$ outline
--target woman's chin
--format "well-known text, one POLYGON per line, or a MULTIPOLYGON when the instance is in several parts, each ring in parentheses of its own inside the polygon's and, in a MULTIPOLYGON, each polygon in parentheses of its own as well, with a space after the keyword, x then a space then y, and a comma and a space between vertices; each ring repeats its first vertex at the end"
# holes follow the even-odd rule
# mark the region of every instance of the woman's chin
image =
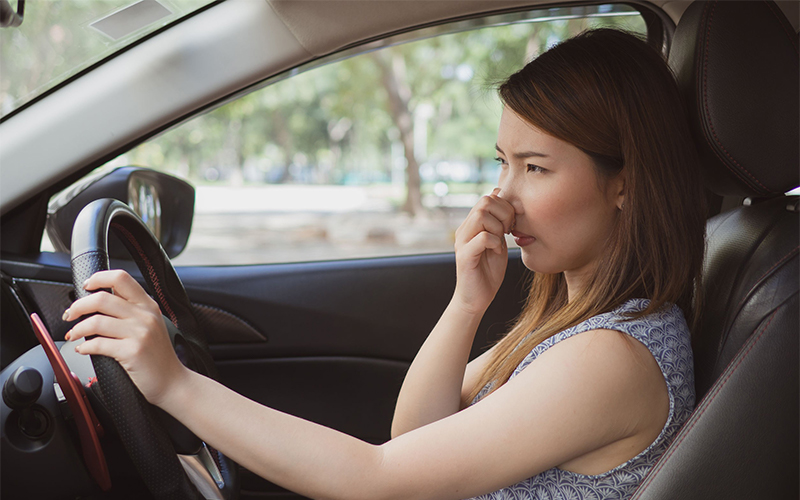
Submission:
POLYGON ((559 272, 553 270, 542 262, 541 258, 537 258, 530 250, 523 248, 521 250, 521 259, 525 267, 532 272, 548 274, 559 272))

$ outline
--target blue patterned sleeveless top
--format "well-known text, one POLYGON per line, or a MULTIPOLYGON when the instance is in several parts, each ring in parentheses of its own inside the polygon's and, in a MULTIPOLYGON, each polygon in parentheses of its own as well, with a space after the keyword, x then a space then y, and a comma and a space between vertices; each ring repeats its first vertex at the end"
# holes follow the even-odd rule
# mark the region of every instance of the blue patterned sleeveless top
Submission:
MULTIPOLYGON (((657 312, 635 320, 626 320, 625 313, 642 311, 650 302, 645 299, 632 299, 613 311, 595 316, 544 341, 533 349, 512 374, 512 379, 551 346, 576 334, 595 329, 607 329, 621 331, 642 342, 654 356, 665 378, 669 396, 669 415, 664 427, 654 442, 638 455, 609 471, 595 475, 586 475, 555 468, 543 472, 518 483, 492 493, 475 497, 480 500, 618 500, 629 498, 658 459, 662 455, 694 408, 695 400, 693 360, 688 327, 681 310, 676 306, 668 306, 657 312)), ((490 388, 487 384, 473 401, 473 405, 486 395, 490 388)))

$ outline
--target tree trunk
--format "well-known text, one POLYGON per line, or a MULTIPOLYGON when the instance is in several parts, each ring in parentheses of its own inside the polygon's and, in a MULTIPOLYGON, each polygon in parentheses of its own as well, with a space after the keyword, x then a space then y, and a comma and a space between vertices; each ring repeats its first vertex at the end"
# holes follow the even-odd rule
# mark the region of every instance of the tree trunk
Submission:
POLYGON ((288 124, 283 112, 281 109, 277 109, 273 112, 272 117, 275 123, 275 131, 274 138, 283 152, 285 162, 280 176, 275 183, 281 184, 290 181, 290 167, 292 163, 294 155, 294 149, 293 138, 289 131, 288 124))
POLYGON ((234 118, 229 121, 226 133, 226 137, 222 151, 222 155, 221 162, 224 167, 229 170, 230 174, 229 182, 234 186, 242 186, 244 182, 243 167, 243 160, 241 152, 242 147, 241 142, 241 134, 242 122, 241 118, 234 118))
POLYGON ((371 52, 373 59, 379 67, 381 74, 381 82, 388 95, 389 112, 399 132, 404 151, 404 155, 407 162, 406 171, 406 178, 407 196, 402 209, 413 216, 424 210, 421 200, 421 180, 419 170, 419 164, 414 154, 413 119, 409 106, 411 95, 410 89, 406 82, 405 62, 402 54, 387 49, 379 52, 371 52))

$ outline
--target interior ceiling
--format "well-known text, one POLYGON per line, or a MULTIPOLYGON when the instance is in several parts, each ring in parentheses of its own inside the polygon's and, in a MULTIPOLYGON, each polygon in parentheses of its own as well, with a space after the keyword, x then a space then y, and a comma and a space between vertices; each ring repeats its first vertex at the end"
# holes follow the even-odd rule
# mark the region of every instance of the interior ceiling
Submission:
MULTIPOLYGON (((326 55, 355 43, 422 24, 487 12, 575 2, 567 0, 413 0, 391 1, 357 0, 268 0, 274 10, 302 46, 314 56, 326 55)), ((647 2, 664 10, 676 24, 684 10, 691 4, 691 0, 654 0, 647 2)), ((797 32, 800 22, 800 4, 797 0, 777 1, 797 32)))

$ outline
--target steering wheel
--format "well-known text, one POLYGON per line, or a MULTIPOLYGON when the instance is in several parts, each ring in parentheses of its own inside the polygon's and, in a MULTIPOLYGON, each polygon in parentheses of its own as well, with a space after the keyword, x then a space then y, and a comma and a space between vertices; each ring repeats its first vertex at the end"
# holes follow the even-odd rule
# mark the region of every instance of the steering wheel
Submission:
MULTIPOLYGON (((107 411, 124 447, 143 481, 155 498, 194 500, 204 498, 232 500, 238 495, 238 477, 235 463, 198 440, 183 426, 163 411, 149 404, 119 363, 111 357, 92 355, 91 359, 98 381, 92 387, 97 398, 107 411), (173 442, 186 442, 187 432, 190 437, 188 441, 197 443, 190 455, 179 455, 173 442)), ((71 265, 74 287, 77 299, 91 294, 82 287, 83 282, 96 272, 109 269, 108 248, 109 231, 113 231, 129 251, 141 272, 153 297, 165 315, 177 329, 172 331, 173 345, 181 361, 190 368, 206 376, 217 379, 217 374, 206 339, 194 315, 193 307, 179 278, 158 240, 144 223, 126 204, 114 199, 100 199, 90 203, 80 212, 74 224, 71 246, 71 265)))

